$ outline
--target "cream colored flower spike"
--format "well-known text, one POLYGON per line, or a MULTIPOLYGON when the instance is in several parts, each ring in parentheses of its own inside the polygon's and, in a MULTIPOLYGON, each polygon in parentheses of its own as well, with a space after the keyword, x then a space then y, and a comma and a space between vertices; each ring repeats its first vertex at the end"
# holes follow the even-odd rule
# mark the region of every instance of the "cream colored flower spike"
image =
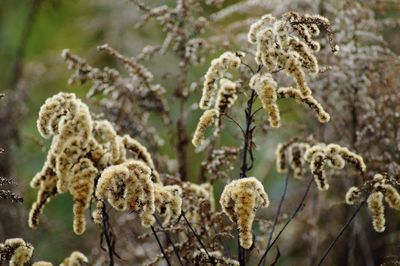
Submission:
POLYGON ((231 220, 233 222, 237 223, 239 231, 240 245, 244 248, 249 249, 253 243, 253 237, 251 231, 256 209, 260 207, 269 207, 269 201, 268 196, 264 189, 263 184, 254 177, 248 177, 232 181, 232 182, 226 185, 220 199, 220 203, 223 211, 231 220))
POLYGON ((196 128, 194 135, 193 134, 192 144, 196 147, 200 146, 203 142, 206 129, 212 125, 216 120, 219 116, 219 113, 217 109, 212 109, 210 110, 206 110, 200 118, 200 119, 196 128))
POLYGON ((227 69, 232 69, 239 68, 241 61, 242 54, 230 52, 224 52, 221 56, 217 58, 212 60, 211 64, 205 76, 205 80, 203 86, 203 90, 202 97, 200 101, 200 105, 199 105, 201 109, 205 110, 209 109, 211 105, 214 98, 216 87, 216 80, 223 78, 224 74, 227 69))
POLYGON ((372 215, 372 223, 374 228, 376 232, 381 232, 385 231, 385 218, 384 211, 383 198, 384 196, 382 192, 374 192, 369 195, 367 202, 368 204, 368 209, 369 209, 372 215))

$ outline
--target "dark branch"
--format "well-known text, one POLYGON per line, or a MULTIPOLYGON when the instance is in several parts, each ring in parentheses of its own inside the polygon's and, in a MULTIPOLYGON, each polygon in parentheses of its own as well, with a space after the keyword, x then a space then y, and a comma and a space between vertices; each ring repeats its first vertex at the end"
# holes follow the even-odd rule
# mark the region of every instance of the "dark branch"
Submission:
POLYGON ((194 230, 189 222, 186 217, 183 211, 182 211, 181 215, 184 219, 191 231, 201 246, 204 250, 210 260, 210 263, 211 261, 212 265, 215 265, 214 259, 211 257, 205 246, 201 240, 201 239, 194 230))
POLYGON ((153 226, 151 226, 151 231, 152 229, 153 235, 154 235, 156 239, 160 249, 164 257, 167 262, 168 265, 171 266, 171 264, 165 252, 159 239, 153 226))
POLYGON ((296 209, 279 232, 275 238, 269 246, 268 245, 263 255, 258 264, 258 266, 260 266, 262 262, 267 255, 269 251, 279 238, 288 225, 298 214, 302 209, 304 205, 304 203, 306 199, 314 179, 311 177, 308 184, 304 194, 301 200, 296 209))
MULTIPOLYGON (((267 247, 270 246, 270 245, 274 231, 280 215, 284 200, 286 195, 290 173, 288 172, 285 179, 284 190, 281 197, 276 214, 274 220, 270 233, 268 238, 267 247)), ((261 263, 262 261, 264 266, 265 265, 266 259, 266 253, 260 261, 261 263)), ((279 252, 279 249, 278 250, 279 252)))
MULTIPOLYGON (((180 265, 183 266, 183 264, 180 256, 178 251, 175 246, 167 231, 165 231, 165 235, 167 239, 167 240, 170 244, 171 245, 176 256, 178 260, 180 265)), ((154 216, 157 222, 161 229, 165 229, 164 228, 161 223, 159 219, 155 216, 154 216)))
POLYGON ((356 209, 353 213, 349 219, 342 228, 338 234, 330 245, 324 253, 324 254, 318 264, 318 265, 322 265, 323 262, 338 240, 344 232, 349 226, 361 209, 366 202, 367 201, 363 201, 356 209))

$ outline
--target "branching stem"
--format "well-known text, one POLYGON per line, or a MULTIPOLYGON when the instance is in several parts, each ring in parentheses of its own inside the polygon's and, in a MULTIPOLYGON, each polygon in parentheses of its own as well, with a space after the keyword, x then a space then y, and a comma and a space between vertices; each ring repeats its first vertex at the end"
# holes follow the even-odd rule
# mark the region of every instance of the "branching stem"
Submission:
POLYGON ((258 264, 258 266, 260 266, 263 261, 266 257, 269 251, 273 246, 279 238, 283 232, 289 224, 298 214, 302 209, 304 205, 304 203, 306 199, 312 184, 313 184, 314 179, 315 178, 311 177, 308 184, 303 196, 300 202, 295 210, 291 216, 284 225, 272 242, 266 249, 258 264))
POLYGON ((109 258, 109 266, 113 266, 114 264, 114 254, 113 245, 110 234, 109 222, 108 220, 109 218, 105 205, 102 209, 102 221, 103 225, 102 228, 103 232, 102 232, 105 238, 108 252, 109 258))
POLYGON ((201 239, 194 230, 190 223, 187 219, 183 211, 182 211, 181 215, 184 219, 191 231, 201 246, 203 248, 209 259, 213 266, 214 265, 215 265, 214 259, 211 256, 207 250, 205 246, 201 240, 201 239))
MULTIPOLYGON (((178 251, 175 246, 167 231, 165 231, 165 235, 167 239, 167 240, 170 244, 171 245, 176 256, 178 260, 180 265, 183 266, 183 264, 180 256, 178 251)), ((157 222, 160 227, 160 228, 164 229, 159 219, 155 216, 155 218, 157 222)))
POLYGON ((151 226, 151 231, 152 229, 153 235, 154 235, 156 239, 160 249, 164 257, 167 262, 168 265, 171 266, 171 264, 165 252, 159 239, 153 226, 151 226))
MULTIPOLYGON (((281 197, 276 214, 274 220, 270 233, 268 238, 267 247, 270 246, 270 245, 274 231, 280 215, 282 206, 283 206, 283 202, 284 202, 287 190, 290 173, 288 172, 285 179, 284 190, 281 197)), ((263 260, 263 265, 265 265, 266 259, 265 261, 265 257, 259 262, 262 262, 263 260)))

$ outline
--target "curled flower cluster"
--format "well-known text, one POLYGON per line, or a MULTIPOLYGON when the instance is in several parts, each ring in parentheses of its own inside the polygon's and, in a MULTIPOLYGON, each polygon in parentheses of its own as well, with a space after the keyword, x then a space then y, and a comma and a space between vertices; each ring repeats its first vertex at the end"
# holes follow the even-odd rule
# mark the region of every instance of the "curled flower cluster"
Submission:
POLYGON ((216 81, 224 76, 226 70, 232 68, 234 69, 239 67, 241 63, 241 59, 244 55, 240 53, 225 52, 218 58, 212 60, 211 65, 208 70, 205 76, 205 80, 203 86, 203 92, 202 97, 200 101, 200 109, 206 110, 210 108, 215 94, 216 86, 216 81))
POLYGON ((278 20, 270 15, 266 15, 252 25, 248 33, 248 41, 253 44, 257 45, 257 50, 255 60, 259 65, 263 65, 268 72, 264 74, 258 73, 253 76, 250 82, 250 87, 256 91, 262 103, 262 105, 269 115, 269 122, 272 127, 280 127, 280 119, 279 110, 276 103, 278 98, 293 98, 297 101, 312 108, 316 113, 320 122, 325 123, 330 119, 329 115, 312 95, 312 91, 307 84, 303 68, 312 73, 318 73, 318 63, 313 53, 319 50, 319 43, 310 38, 319 34, 319 26, 328 29, 330 25, 327 19, 318 15, 300 15, 294 12, 291 12, 283 15, 282 19, 278 20), (294 88, 278 88, 276 81, 272 78, 271 74, 282 69, 286 70, 287 75, 292 76, 296 84, 294 88))
POLYGON ((275 154, 276 154, 276 167, 278 173, 287 173, 290 168, 293 172, 294 178, 300 178, 304 177, 306 169, 305 164, 306 162, 304 158, 304 154, 314 141, 310 138, 303 138, 305 139, 298 138, 294 138, 282 143, 278 144, 275 154))
POLYGON ((218 91, 215 104, 215 108, 219 111, 219 114, 225 113, 227 109, 231 108, 237 99, 238 98, 237 94, 239 89, 239 85, 232 81, 227 79, 221 79, 220 84, 220 88, 218 91))
POLYGON ((280 115, 278 107, 276 102, 277 100, 277 84, 272 78, 271 74, 268 73, 263 75, 259 74, 254 75, 251 79, 249 84, 257 93, 259 97, 263 107, 269 115, 269 122, 271 127, 280 127, 280 115))
POLYGON ((262 207, 269 207, 269 200, 262 184, 254 177, 248 177, 233 181, 225 186, 220 199, 220 203, 225 214, 229 217, 231 221, 238 224, 240 244, 243 248, 249 249, 253 243, 253 238, 251 230, 257 208, 262 207))
POLYGON ((98 181, 95 194, 97 201, 96 209, 93 213, 93 219, 96 223, 101 224, 103 218, 104 198, 106 198, 112 207, 119 211, 123 211, 127 210, 132 211, 139 212, 143 226, 148 227, 153 224, 155 220, 153 214, 157 211, 160 215, 165 217, 164 225, 175 222, 181 214, 182 198, 182 189, 178 186, 164 186, 160 183, 154 183, 152 179, 152 171, 144 162, 135 160, 129 160, 121 164, 111 166, 104 170, 98 181))
POLYGON ((375 231, 379 232, 383 232, 385 229, 385 225, 386 221, 384 213, 384 205, 383 201, 385 200, 389 207, 396 210, 400 210, 400 194, 398 191, 389 179, 380 174, 375 174, 374 178, 370 182, 366 182, 363 187, 351 187, 346 194, 346 204, 352 205, 359 200, 364 191, 369 191, 368 186, 370 187, 371 191, 367 199, 368 207, 372 216, 372 223, 375 231))
POLYGON ((9 259, 9 266, 22 266, 29 262, 32 256, 34 248, 31 244, 26 242, 20 238, 11 238, 13 239, 8 239, 3 243, 0 244, 0 262, 4 262, 9 259))
POLYGON ((216 122, 219 116, 219 111, 216 109, 209 109, 211 110, 206 110, 200 118, 199 122, 194 133, 192 140, 192 144, 196 147, 200 146, 203 143, 206 129, 216 122))
POLYGON ((341 169, 345 167, 346 162, 354 165, 358 171, 363 172, 366 170, 366 166, 361 156, 351 151, 346 147, 342 147, 336 144, 332 144, 326 145, 320 143, 309 148, 306 152, 304 156, 305 160, 310 164, 310 168, 314 178, 317 185, 320 190, 325 190, 329 189, 329 185, 326 178, 326 165, 330 168, 337 169, 341 169))
MULTIPOLYGON (((226 70, 230 68, 239 68, 241 62, 241 58, 245 55, 240 52, 236 53, 226 52, 219 57, 219 58, 212 60, 211 65, 206 74, 203 86, 203 93, 199 105, 201 109, 205 110, 200 119, 192 139, 192 143, 196 147, 200 146, 203 143, 205 131, 208 127, 215 123, 215 124, 219 130, 221 122, 220 118, 223 113, 233 105, 236 100, 239 89, 239 84, 227 79, 223 78, 226 70), (220 78, 220 84, 216 99, 215 96, 217 86, 217 82, 220 78), (215 106, 212 108, 212 103, 215 106)), ((214 133, 217 135, 219 131, 218 130, 214 133)))
POLYGON ((307 106, 314 111, 318 119, 321 123, 325 123, 329 122, 330 118, 330 116, 324 109, 320 103, 311 95, 306 96, 302 96, 300 92, 292 87, 280 87, 277 92, 278 98, 291 98, 295 99, 295 101, 304 105, 307 106))
POLYGON ((95 193, 97 201, 97 205, 93 215, 93 218, 96 223, 101 224, 103 219, 102 214, 104 203, 103 199, 106 197, 112 207, 119 211, 124 211, 128 209, 132 211, 140 211, 140 215, 142 220, 142 224, 148 227, 154 223, 154 219, 153 214, 155 210, 154 201, 154 185, 151 179, 151 169, 143 162, 134 160, 130 160, 121 164, 111 166, 105 169, 98 181, 95 193))
POLYGON ((156 210, 161 217, 165 217, 164 219, 163 226, 168 226, 175 223, 179 218, 181 214, 182 210, 182 188, 177 185, 171 185, 163 186, 160 184, 154 184, 155 194, 155 202, 156 210))
MULTIPOLYGON (((105 120, 92 120, 88 107, 72 93, 60 93, 47 100, 40 110, 37 123, 39 131, 44 138, 54 137, 42 170, 31 180, 31 187, 39 189, 37 199, 30 210, 29 221, 30 227, 36 228, 39 223, 39 216, 48 202, 57 195, 68 191, 73 196, 74 202, 73 208, 74 216, 73 228, 76 234, 81 234, 85 231, 86 223, 84 212, 88 207, 95 189, 95 182, 105 169, 112 166, 121 164, 129 161, 128 156, 132 157, 138 162, 146 166, 154 177, 155 182, 160 178, 154 168, 154 164, 146 148, 129 136, 122 137, 118 135, 111 124, 105 120)), ((145 189, 148 190, 149 184, 145 189)))
POLYGON ((358 198, 359 198, 361 194, 361 190, 358 187, 354 186, 347 191, 347 192, 345 196, 345 200, 348 205, 353 205, 358 198))

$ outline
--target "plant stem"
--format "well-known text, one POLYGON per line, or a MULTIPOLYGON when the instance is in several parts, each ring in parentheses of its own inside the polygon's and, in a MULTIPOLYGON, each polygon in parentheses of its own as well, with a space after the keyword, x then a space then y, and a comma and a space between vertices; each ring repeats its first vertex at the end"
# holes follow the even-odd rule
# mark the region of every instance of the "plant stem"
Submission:
POLYGON ((166 254, 158 237, 153 226, 151 226, 151 229, 156 239, 160 249, 164 257, 167 262, 168 265, 171 266, 171 264, 166 254))
POLYGON ((243 154, 241 170, 239 179, 240 178, 242 178, 246 177, 246 172, 249 170, 247 164, 247 155, 251 148, 252 136, 252 126, 253 118, 252 109, 254 101, 256 96, 256 91, 252 90, 250 99, 249 99, 247 103, 247 107, 245 111, 246 123, 246 125, 244 135, 243 154))
MULTIPOLYGON (((244 134, 243 154, 242 161, 241 170, 239 178, 243 178, 246 177, 247 171, 251 169, 251 167, 249 168, 247 164, 247 154, 250 152, 251 155, 252 135, 253 127, 252 129, 253 118, 252 107, 256 96, 256 92, 252 89, 251 95, 247 103, 247 107, 245 111, 246 123, 244 134)), ((246 266, 245 257, 245 252, 244 248, 240 245, 239 232, 238 233, 238 238, 237 242, 238 248, 238 257, 240 266, 246 266)))
POLYGON ((211 261, 212 265, 216 265, 215 264, 214 260, 208 252, 205 246, 201 240, 201 239, 194 230, 193 228, 187 219, 183 211, 182 211, 181 215, 184 219, 191 231, 201 246, 204 250, 210 260, 210 263, 211 261))
POLYGON ((275 238, 272 242, 266 249, 258 264, 258 266, 260 266, 263 261, 266 257, 269 251, 279 238, 290 222, 295 218, 302 208, 306 199, 314 179, 315 178, 311 177, 308 184, 303 196, 301 200, 296 209, 279 232, 275 238))
MULTIPOLYGON (((170 244, 171 245, 176 256, 178 260, 180 265, 183 266, 183 264, 180 256, 178 251, 175 246, 167 231, 165 231, 165 235, 167 239, 167 240, 170 244)), ((159 219, 155 216, 155 218, 157 222, 160 227, 160 228, 164 229, 164 228, 161 223, 159 219)))
POLYGON ((108 214, 106 210, 105 205, 102 210, 102 214, 103 220, 102 218, 103 226, 103 234, 106 240, 107 247, 108 251, 109 259, 110 259, 109 266, 113 266, 114 264, 114 258, 113 256, 114 254, 112 241, 109 233, 109 229, 108 214))
MULTIPOLYGON (((284 190, 281 197, 278 207, 271 230, 268 238, 267 247, 270 246, 270 245, 275 228, 278 221, 279 216, 281 212, 281 209, 283 205, 284 200, 286 195, 290 173, 288 172, 285 179, 284 190)), ((263 261, 263 265, 265 265, 266 259, 265 260, 266 256, 262 261, 263 261)))
POLYGON ((338 240, 344 232, 349 226, 359 212, 366 202, 365 199, 356 209, 351 216, 344 226, 342 228, 339 233, 324 253, 324 254, 318 264, 318 266, 321 265, 329 253, 331 251, 338 240))

